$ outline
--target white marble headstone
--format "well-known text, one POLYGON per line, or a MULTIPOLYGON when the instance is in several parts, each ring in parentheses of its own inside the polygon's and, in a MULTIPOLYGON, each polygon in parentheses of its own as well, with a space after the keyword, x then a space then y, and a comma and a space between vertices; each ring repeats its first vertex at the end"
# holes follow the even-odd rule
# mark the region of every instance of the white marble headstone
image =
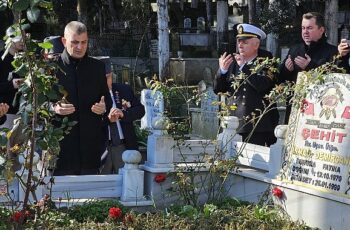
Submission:
POLYGON ((161 116, 163 116, 164 110, 164 99, 162 93, 158 91, 148 90, 150 89, 143 89, 141 93, 141 103, 144 105, 145 109, 145 114, 143 118, 141 120, 141 129, 152 129, 152 122, 153 118, 161 116))

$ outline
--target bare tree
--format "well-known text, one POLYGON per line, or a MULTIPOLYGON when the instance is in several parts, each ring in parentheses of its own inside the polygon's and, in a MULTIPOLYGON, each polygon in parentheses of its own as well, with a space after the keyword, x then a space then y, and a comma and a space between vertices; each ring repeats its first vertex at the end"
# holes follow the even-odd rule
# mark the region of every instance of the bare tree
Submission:
POLYGON ((248 3, 248 9, 249 19, 249 23, 254 24, 255 24, 257 20, 255 19, 257 19, 256 14, 256 0, 249 0, 248 3))
POLYGON ((228 2, 226 1, 217 1, 217 15, 221 15, 218 17, 217 18, 217 49, 220 53, 222 43, 226 41, 225 36, 225 35, 228 30, 228 2))
POLYGON ((77 3, 78 20, 79 21, 85 24, 86 25, 87 25, 88 15, 87 17, 88 7, 88 0, 78 0, 77 3))
POLYGON ((158 10, 157 14, 158 20, 158 45, 159 67, 159 78, 160 80, 164 79, 166 75, 168 72, 169 54, 169 35, 168 18, 169 20, 168 11, 168 0, 157 0, 158 10))
POLYGON ((328 36, 328 41, 330 44, 337 45, 338 41, 338 19, 337 15, 338 9, 338 0, 326 0, 325 3, 325 16, 326 28, 326 32, 328 36))
POLYGON ((206 0, 206 6, 207 22, 207 26, 210 30, 211 25, 212 17, 211 9, 212 11, 212 0, 206 0))

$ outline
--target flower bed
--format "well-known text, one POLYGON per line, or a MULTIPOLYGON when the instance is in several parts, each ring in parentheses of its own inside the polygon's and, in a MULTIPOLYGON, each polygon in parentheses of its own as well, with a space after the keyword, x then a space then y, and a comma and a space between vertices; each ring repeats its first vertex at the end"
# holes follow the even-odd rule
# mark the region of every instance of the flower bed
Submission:
POLYGON ((25 217, 24 229, 32 229, 36 228, 43 229, 153 229, 254 229, 311 229, 303 224, 291 221, 272 206, 260 206, 239 201, 232 199, 227 199, 220 203, 216 204, 207 204, 201 207, 194 207, 189 205, 181 206, 174 206, 170 207, 164 211, 154 209, 148 212, 138 213, 128 210, 117 201, 110 200, 100 201, 91 201, 79 206, 75 206, 68 209, 60 209, 50 208, 49 203, 45 204, 39 208, 46 209, 42 212, 40 217, 35 215, 34 210, 29 210, 24 213, 16 212, 12 212, 8 209, 0 208, 0 229, 9 229, 16 228, 21 217, 25 217))

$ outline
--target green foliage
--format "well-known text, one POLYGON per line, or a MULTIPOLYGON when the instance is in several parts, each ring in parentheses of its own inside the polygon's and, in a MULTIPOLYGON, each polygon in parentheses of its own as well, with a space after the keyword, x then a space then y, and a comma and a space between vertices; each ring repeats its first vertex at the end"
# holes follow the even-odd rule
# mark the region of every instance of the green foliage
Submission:
POLYGON ((0 0, 0 11, 3 11, 7 8, 8 4, 7 0, 0 0))
POLYGON ((124 215, 127 211, 127 209, 121 204, 116 200, 101 200, 99 201, 89 201, 80 206, 78 205, 71 208, 67 210, 67 212, 70 218, 75 220, 79 222, 84 222, 89 220, 92 221, 100 223, 104 222, 108 216, 109 208, 114 207, 119 207, 124 215))
POLYGON ((25 10, 28 8, 29 8, 30 3, 29 0, 17 0, 19 1, 15 1, 12 6, 12 8, 15 12, 16 11, 20 12, 25 10))
POLYGON ((197 91, 195 86, 180 86, 175 83, 173 79, 167 79, 164 81, 159 81, 155 76, 151 81, 147 82, 147 86, 154 92, 158 91, 162 93, 164 100, 164 115, 170 119, 170 123, 168 123, 167 128, 168 133, 176 139, 185 139, 191 130, 191 123, 189 111, 189 107, 196 98, 197 91))
POLYGON ((286 230, 291 229, 305 230, 310 228, 303 224, 291 221, 286 217, 279 215, 279 212, 272 207, 266 207, 266 208, 249 205, 241 205, 237 207, 224 209, 215 207, 217 206, 208 203, 203 209, 194 208, 193 206, 184 206, 181 210, 167 212, 166 214, 160 213, 150 213, 138 214, 133 217, 134 221, 128 225, 129 228, 142 229, 228 229, 247 230, 264 229, 269 230, 282 229, 286 230), (258 216, 260 219, 256 218, 256 210, 261 210, 258 216))
POLYGON ((297 5, 297 1, 281 0, 273 0, 273 4, 269 4, 269 1, 265 1, 262 5, 262 10, 259 16, 259 20, 262 27, 265 32, 270 33, 281 34, 286 33, 286 31, 296 23, 295 16, 295 10, 297 5))
POLYGON ((135 127, 135 131, 137 139, 137 142, 139 146, 147 147, 147 144, 148 136, 150 133, 149 131, 145 129, 141 129, 140 125, 139 123, 134 126, 135 127))
POLYGON ((331 62, 326 63, 318 67, 305 72, 305 77, 301 78, 294 88, 293 87, 294 92, 294 96, 291 103, 297 108, 300 108, 301 105, 303 100, 306 96, 312 89, 308 86, 317 84, 323 84, 328 74, 333 73, 345 73, 345 69, 339 68, 336 64, 339 58, 340 57, 335 57, 333 61, 331 62))
POLYGON ((186 217, 197 218, 198 216, 198 210, 194 207, 190 205, 184 205, 181 209, 181 211, 179 213, 180 216, 186 217))

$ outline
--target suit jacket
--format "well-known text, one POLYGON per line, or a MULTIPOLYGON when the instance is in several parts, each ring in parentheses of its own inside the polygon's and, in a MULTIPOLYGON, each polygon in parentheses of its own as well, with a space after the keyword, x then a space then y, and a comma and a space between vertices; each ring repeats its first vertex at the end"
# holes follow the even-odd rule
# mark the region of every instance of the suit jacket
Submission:
MULTIPOLYGON (((325 35, 320 40, 316 42, 312 42, 309 46, 304 43, 298 44, 291 47, 286 58, 285 58, 280 67, 280 71, 278 79, 279 83, 283 82, 288 81, 296 82, 298 73, 302 71, 298 66, 294 65, 294 71, 289 71, 285 66, 285 62, 290 54, 293 60, 298 56, 305 57, 305 54, 309 55, 311 59, 310 63, 307 66, 305 70, 307 71, 318 67, 328 62, 332 61, 334 56, 338 53, 337 47, 334 46, 327 43, 325 35)), ((289 118, 291 111, 291 105, 289 104, 286 108, 285 120, 284 123, 288 125, 289 118)))
POLYGON ((133 149, 137 150, 138 148, 136 135, 133 124, 134 121, 140 119, 144 116, 145 112, 144 106, 141 104, 139 99, 134 94, 133 90, 129 85, 125 84, 113 83, 112 88, 113 98, 118 108, 122 110, 124 115, 120 122, 122 129, 125 141, 126 149, 133 149), (127 103, 122 104, 123 101, 127 103), (130 106, 126 105, 129 104, 130 106))
POLYGON ((298 44, 291 47, 286 58, 285 58, 280 67, 280 73, 278 78, 280 82, 286 81, 287 80, 291 81, 296 82, 297 77, 298 73, 302 71, 299 67, 295 65, 293 71, 289 71, 285 66, 285 62, 290 54, 293 60, 298 56, 305 57, 305 53, 311 57, 311 61, 308 65, 305 70, 307 71, 314 68, 318 67, 328 62, 332 61, 334 56, 338 53, 337 47, 332 45, 328 44, 324 35, 320 40, 316 42, 312 42, 309 46, 304 43, 298 44))
POLYGON ((106 80, 104 63, 91 57, 85 56, 81 59, 72 59, 65 49, 58 61, 59 69, 56 75, 59 81, 59 85, 63 86, 67 94, 66 98, 68 102, 74 105, 75 109, 74 113, 64 117, 68 117, 69 121, 78 121, 60 143, 61 149, 55 170, 74 170, 78 173, 87 170, 97 170, 100 166, 100 158, 106 147, 107 135, 105 131, 106 124, 108 123, 107 113, 100 115, 93 113, 91 110, 92 105, 100 101, 102 95, 104 96, 106 105, 106 111, 110 110, 112 103, 106 80))
MULTIPOLYGON (((265 95, 269 93, 275 84, 274 80, 266 76, 262 73, 252 74, 250 70, 254 65, 255 59, 248 63, 239 71, 239 67, 235 61, 231 64, 226 74, 221 74, 220 69, 218 71, 214 81, 214 93, 224 93, 228 92, 234 96, 230 98, 229 104, 233 104, 237 106, 237 109, 232 112, 232 115, 237 116, 240 121, 240 125, 236 132, 241 133, 250 133, 253 128, 253 124, 249 120, 251 119, 251 113, 259 114, 258 109, 262 111, 264 110, 264 102, 267 106, 269 103, 264 98, 265 95), (248 77, 245 81, 241 80, 242 84, 236 91, 232 87, 232 83, 238 76, 241 71, 248 77), (244 118, 248 116, 250 116, 246 121, 244 118)), ((273 109, 264 115, 261 120, 255 128, 255 132, 273 132, 279 120, 279 115, 275 105, 273 105, 273 109)))

